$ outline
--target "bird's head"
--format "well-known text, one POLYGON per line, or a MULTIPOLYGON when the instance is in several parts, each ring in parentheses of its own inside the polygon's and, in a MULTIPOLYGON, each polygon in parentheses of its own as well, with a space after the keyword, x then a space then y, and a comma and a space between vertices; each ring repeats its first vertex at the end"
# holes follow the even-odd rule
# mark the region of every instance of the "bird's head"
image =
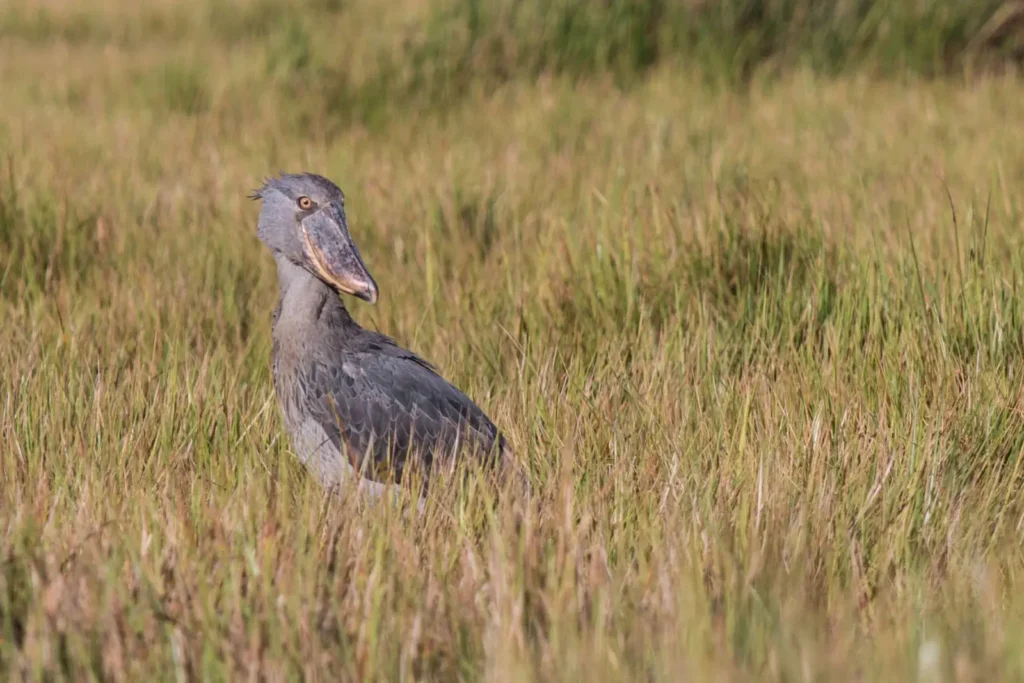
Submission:
POLYGON ((284 174, 269 180, 250 196, 262 202, 258 223, 258 237, 274 254, 276 258, 283 258, 305 269, 336 290, 375 304, 378 296, 378 289, 349 233, 344 207, 344 194, 334 183, 319 175, 306 173, 302 174, 284 174))

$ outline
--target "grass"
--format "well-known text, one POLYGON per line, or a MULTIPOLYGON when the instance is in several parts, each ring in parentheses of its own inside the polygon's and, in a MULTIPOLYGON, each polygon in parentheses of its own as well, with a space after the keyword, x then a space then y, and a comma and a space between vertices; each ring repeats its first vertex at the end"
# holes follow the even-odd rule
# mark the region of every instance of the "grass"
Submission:
POLYGON ((0 151, 0 669, 5 677, 34 679, 653 680, 1024 680, 1024 602, 1021 593, 1024 458, 1022 213, 1024 84, 1011 73, 945 78, 905 71, 886 79, 867 66, 834 73, 803 60, 735 88, 711 84, 699 67, 661 52, 624 84, 608 61, 587 70, 530 67, 503 77, 481 66, 443 106, 403 98, 388 84, 370 87, 411 26, 431 26, 444 8, 414 0, 394 4, 307 2, 288 13, 271 4, 111 2, 5 8, 0 151), (481 481, 435 488, 424 512, 326 497, 289 451, 269 379, 270 315, 276 299, 276 272, 254 233, 257 208, 245 195, 277 169, 321 171, 345 188, 353 233, 382 291, 376 308, 350 301, 353 314, 431 359, 503 426, 534 479, 533 497, 501 496, 481 481))

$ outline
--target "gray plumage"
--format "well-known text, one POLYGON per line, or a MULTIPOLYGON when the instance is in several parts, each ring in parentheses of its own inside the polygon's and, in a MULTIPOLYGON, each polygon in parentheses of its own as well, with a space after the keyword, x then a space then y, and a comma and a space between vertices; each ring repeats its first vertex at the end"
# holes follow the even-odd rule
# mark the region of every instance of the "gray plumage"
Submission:
POLYGON ((507 443, 490 419, 470 398, 439 375, 429 363, 382 334, 364 329, 350 316, 338 294, 344 292, 374 302, 378 290, 349 235, 342 192, 330 181, 318 175, 300 174, 271 179, 253 196, 262 200, 258 234, 276 258, 281 296, 273 317, 273 381, 294 451, 325 486, 337 486, 357 471, 362 484, 378 491, 385 482, 400 481, 413 457, 424 467, 424 473, 451 453, 471 452, 493 464, 509 458, 507 443))

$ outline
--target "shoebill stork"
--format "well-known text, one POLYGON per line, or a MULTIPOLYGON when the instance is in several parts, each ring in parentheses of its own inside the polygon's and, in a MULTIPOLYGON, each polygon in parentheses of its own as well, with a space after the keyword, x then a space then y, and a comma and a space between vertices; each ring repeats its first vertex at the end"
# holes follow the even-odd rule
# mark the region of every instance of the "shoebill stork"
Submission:
POLYGON ((372 304, 378 299, 378 287, 361 257, 347 226, 343 192, 332 182, 318 175, 307 173, 271 178, 251 197, 262 201, 257 234, 276 259, 279 282, 279 303, 273 315, 273 382, 294 452, 325 487, 336 488, 355 475, 360 486, 378 495, 387 485, 401 482, 402 474, 415 457, 428 477, 432 463, 448 460, 448 454, 478 457, 505 470, 510 454, 504 438, 486 414, 470 398, 439 375, 432 365, 385 335, 364 329, 351 317, 340 295, 351 295, 372 304))

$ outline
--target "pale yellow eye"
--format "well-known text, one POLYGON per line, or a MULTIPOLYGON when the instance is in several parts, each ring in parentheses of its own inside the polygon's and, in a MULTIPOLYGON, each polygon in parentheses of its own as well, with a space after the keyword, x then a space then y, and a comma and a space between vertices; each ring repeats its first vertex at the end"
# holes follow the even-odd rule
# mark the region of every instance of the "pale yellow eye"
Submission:
POLYGON ((310 198, 306 196, 302 196, 298 198, 297 203, 300 209, 304 210, 308 210, 312 208, 314 204, 310 198))

